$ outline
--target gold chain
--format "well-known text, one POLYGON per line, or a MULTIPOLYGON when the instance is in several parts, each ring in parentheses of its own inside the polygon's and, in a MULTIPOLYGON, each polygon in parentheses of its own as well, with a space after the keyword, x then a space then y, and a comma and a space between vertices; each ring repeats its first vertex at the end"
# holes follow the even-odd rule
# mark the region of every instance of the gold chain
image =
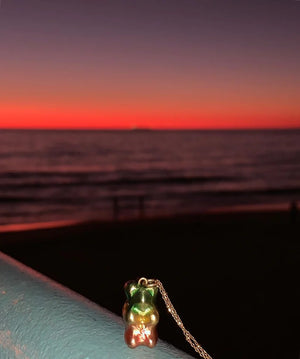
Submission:
POLYGON ((212 358, 203 348, 196 340, 186 328, 185 328, 181 319, 177 313, 174 307, 169 298, 167 293, 159 279, 147 279, 143 277, 139 279, 139 284, 144 283, 145 286, 151 287, 156 286, 159 290, 167 308, 167 309, 177 324, 181 329, 187 341, 191 346, 202 358, 207 359, 212 359, 212 358))

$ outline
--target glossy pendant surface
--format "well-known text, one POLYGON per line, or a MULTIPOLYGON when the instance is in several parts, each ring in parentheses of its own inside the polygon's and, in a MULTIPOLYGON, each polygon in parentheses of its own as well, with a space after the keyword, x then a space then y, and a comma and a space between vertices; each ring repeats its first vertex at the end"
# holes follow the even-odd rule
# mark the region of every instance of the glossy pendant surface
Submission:
POLYGON ((156 326, 159 320, 159 314, 155 305, 158 289, 156 286, 147 286, 144 282, 138 281, 130 281, 125 284, 124 288, 127 299, 123 307, 122 313, 126 328, 125 329, 124 338, 126 343, 131 349, 141 345, 147 346, 151 348, 155 346, 158 338, 156 326))

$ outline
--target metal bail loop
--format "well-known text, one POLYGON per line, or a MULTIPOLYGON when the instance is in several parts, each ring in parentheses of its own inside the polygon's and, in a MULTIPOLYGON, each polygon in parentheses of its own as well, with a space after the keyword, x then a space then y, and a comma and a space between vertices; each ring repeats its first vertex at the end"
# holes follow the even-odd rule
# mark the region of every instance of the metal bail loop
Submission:
POLYGON ((147 278, 143 277, 141 277, 138 281, 138 285, 141 285, 147 287, 148 286, 148 282, 147 278))

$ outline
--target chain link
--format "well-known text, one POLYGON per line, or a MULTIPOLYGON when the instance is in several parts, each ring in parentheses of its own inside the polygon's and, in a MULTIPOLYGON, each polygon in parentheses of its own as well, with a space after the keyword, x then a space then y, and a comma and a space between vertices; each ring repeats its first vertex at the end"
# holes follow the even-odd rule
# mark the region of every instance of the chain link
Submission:
POLYGON ((212 359, 212 358, 203 348, 196 340, 186 328, 185 328, 181 319, 177 313, 174 307, 169 298, 167 293, 159 279, 151 279, 141 278, 142 281, 144 281, 145 285, 151 287, 156 286, 159 290, 167 308, 167 309, 177 324, 181 329, 184 335, 186 340, 191 346, 202 358, 207 359, 212 359))

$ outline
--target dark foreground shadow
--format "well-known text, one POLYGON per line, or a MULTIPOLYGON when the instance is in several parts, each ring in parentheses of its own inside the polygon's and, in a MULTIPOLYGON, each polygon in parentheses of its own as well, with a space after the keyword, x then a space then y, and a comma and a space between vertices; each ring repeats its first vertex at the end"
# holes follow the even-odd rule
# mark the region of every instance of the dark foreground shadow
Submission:
MULTIPOLYGON (((120 315, 124 300, 123 285, 128 280, 140 277, 159 278, 163 283, 175 307, 187 328, 214 358, 266 359, 296 359, 299 355, 299 301, 300 232, 298 223, 290 223, 289 213, 266 213, 219 214, 184 218, 172 218, 113 223, 88 223, 75 226, 14 233, 1 233, 0 238, 0 249, 8 254, 120 315)), ((193 356, 198 356, 186 342, 180 330, 165 309, 163 301, 159 300, 160 313, 159 336, 193 356)))

